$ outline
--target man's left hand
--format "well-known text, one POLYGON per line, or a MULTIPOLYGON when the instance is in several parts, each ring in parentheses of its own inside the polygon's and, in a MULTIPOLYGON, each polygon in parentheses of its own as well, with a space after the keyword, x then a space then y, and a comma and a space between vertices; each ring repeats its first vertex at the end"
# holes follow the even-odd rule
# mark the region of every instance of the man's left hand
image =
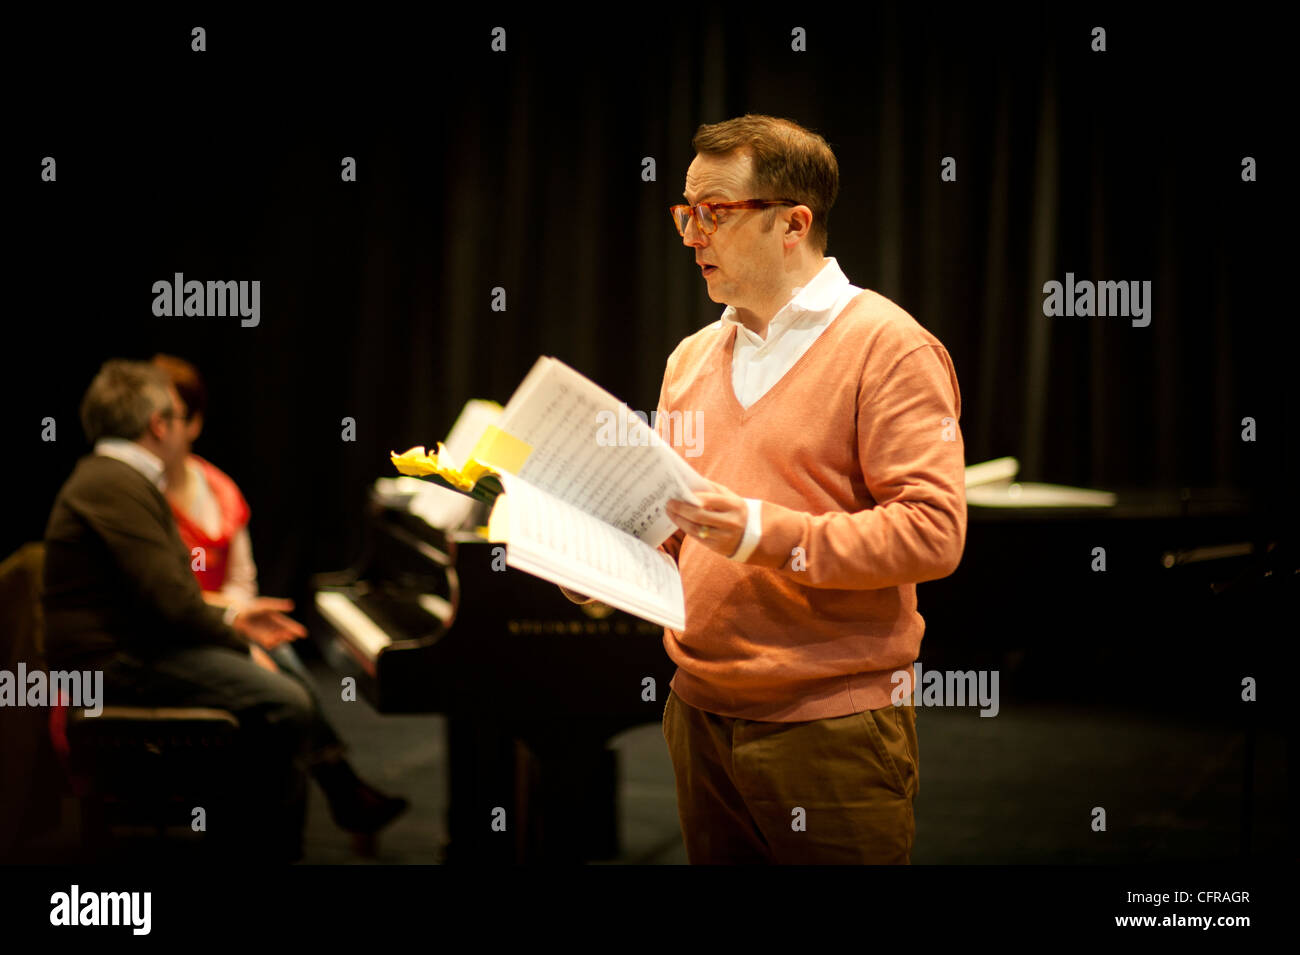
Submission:
POLYGON ((686 534, 705 546, 725 557, 729 557, 736 552, 743 538, 748 518, 748 506, 744 498, 713 481, 713 492, 695 492, 701 503, 699 507, 680 501, 670 501, 666 506, 667 513, 686 534))

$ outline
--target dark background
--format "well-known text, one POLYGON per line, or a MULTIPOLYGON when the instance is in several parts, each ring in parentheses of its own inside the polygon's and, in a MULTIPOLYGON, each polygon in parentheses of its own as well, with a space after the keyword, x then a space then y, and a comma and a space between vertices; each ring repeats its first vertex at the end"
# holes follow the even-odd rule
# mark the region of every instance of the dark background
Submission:
MULTIPOLYGON (((1088 5, 1000 7, 886 3, 831 10, 622 5, 573 12, 488 6, 399 16, 382 8, 293 14, 20 12, 6 14, 4 175, 8 305, 0 348, 4 508, 0 558, 41 535, 56 492, 87 447, 76 414, 84 390, 103 360, 168 352, 193 360, 208 378, 211 412, 196 450, 232 475, 247 495, 262 590, 310 606, 309 576, 348 565, 359 552, 367 487, 393 471, 387 453, 442 440, 467 398, 506 399, 539 354, 555 355, 641 410, 654 409, 667 356, 680 340, 720 315, 666 211, 680 196, 696 127, 749 112, 786 116, 824 135, 842 171, 828 248, 853 283, 888 295, 947 345, 960 380, 967 463, 1014 454, 1023 479, 1119 491, 1123 506, 1100 513, 971 511, 964 562, 950 578, 920 585, 926 671, 979 667, 1001 676, 1002 709, 996 722, 959 706, 923 711, 917 862, 1128 862, 1295 858, 1289 783, 1296 557, 1205 562, 1163 573, 1164 549, 1246 541, 1294 547, 1295 430, 1291 215, 1281 138, 1292 120, 1290 33, 1252 7, 1194 16, 1181 6, 1088 5), (262 282, 261 326, 242 329, 238 318, 154 318, 152 283, 178 272, 192 279, 262 282), (1152 281, 1155 314, 1145 329, 1124 318, 1044 318, 1042 285, 1069 272, 1084 280, 1152 281), (1111 833, 1092 833, 1079 820, 1095 804, 1113 810, 1111 833), (356 157, 359 181, 340 182, 341 157, 356 157), (1240 181, 1242 156, 1258 160, 1259 182, 1240 181), (491 28, 507 27, 507 53, 489 50, 491 28), (808 52, 790 51, 791 27, 806 27, 808 52), (194 25, 207 27, 207 53, 189 50, 194 25), (1258 680, 1259 704, 1241 702, 1242 679, 1258 680), (40 181, 42 157, 57 158, 58 182, 40 181), (1108 573, 1090 569, 1093 547, 1108 548, 1108 573), (956 158, 958 181, 940 181, 942 157, 956 158), (1095 25, 1107 28, 1107 52, 1089 50, 1095 25), (508 311, 490 310, 493 287, 506 288, 508 311), (1257 441, 1239 439, 1244 416, 1257 420, 1257 441), (57 419, 58 441, 40 440, 45 417, 57 419), (342 418, 356 419, 356 442, 341 441, 342 418), (640 178, 645 156, 656 159, 657 181, 640 178)), ((417 804, 393 832, 386 861, 427 862, 442 839, 449 760, 438 716, 384 716, 325 697, 363 772, 417 804)), ((623 736, 624 806, 642 825, 628 860, 682 861, 668 757, 652 724, 623 736)), ((350 861, 350 848, 316 801, 310 861, 350 861)), ((538 671, 539 692, 605 678, 591 664, 538 671)), ((494 670, 461 677, 496 700, 502 675, 494 670)), ((1054 891, 1048 912, 1078 893, 1034 875, 1054 891)), ((321 688, 338 681, 314 660, 321 688)))
POLYGON ((959 375, 968 463, 1015 454, 1024 479, 1128 491, 1211 488, 1242 495, 1265 525, 1278 524, 1295 472, 1282 440, 1296 428, 1286 341, 1294 317, 1280 253, 1284 159, 1274 143, 1289 114, 1279 96, 1279 29, 1256 13, 1192 20, 1176 8, 1139 11, 1090 4, 1079 10, 887 6, 841 12, 612 8, 600 19, 498 8, 416 20, 371 9, 342 18, 304 11, 289 22, 205 12, 13 22, 7 165, 11 306, 3 340, 4 469, 9 496, 0 542, 3 554, 41 536, 54 495, 86 447, 76 415, 81 396, 102 360, 170 352, 194 360, 210 384, 209 421, 195 449, 231 474, 246 493, 263 593, 305 598, 309 574, 346 565, 357 550, 366 486, 392 471, 387 452, 442 439, 467 398, 506 398, 540 353, 557 356, 639 409, 654 409, 667 356, 679 340, 719 316, 666 211, 680 196, 695 127, 752 111, 790 117, 828 138, 842 172, 828 248, 853 283, 891 297, 947 345, 959 375), (1044 318, 1042 284, 1070 271, 1079 278, 1152 281, 1154 314, 1146 329, 1119 318, 1044 318), (154 318, 152 283, 176 272, 198 280, 261 280, 261 326, 242 329, 237 318, 154 318), (189 28, 206 26, 208 52, 191 53, 189 28), (508 53, 490 52, 490 29, 507 27, 508 53), (1092 26, 1107 27, 1107 53, 1089 51, 1092 26), (341 157, 357 158, 358 182, 340 182, 341 157), (43 156, 57 158, 58 183, 39 181, 43 156), (942 157, 957 158, 958 182, 939 181, 942 157), (808 52, 790 51, 791 27, 807 28, 808 52), (1240 162, 1255 156, 1260 181, 1242 183, 1240 162), (1257 442, 1240 441, 1242 416, 1257 419, 1257 442), (508 311, 490 310, 492 287, 506 288, 508 311), (56 418, 58 441, 41 442, 43 417, 56 418), (356 418, 356 442, 341 441, 343 416, 356 418), (641 181, 644 156, 656 158, 657 181, 641 181))

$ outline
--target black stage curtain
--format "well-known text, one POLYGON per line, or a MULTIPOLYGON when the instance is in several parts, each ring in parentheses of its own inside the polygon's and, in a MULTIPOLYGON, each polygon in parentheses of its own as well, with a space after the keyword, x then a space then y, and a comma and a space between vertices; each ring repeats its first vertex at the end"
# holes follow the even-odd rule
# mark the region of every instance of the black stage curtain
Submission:
POLYGON ((363 495, 376 476, 393 474, 387 452, 439 441, 469 397, 506 398, 539 354, 558 356, 641 410, 654 409, 666 358, 678 340, 719 316, 666 211, 680 196, 696 126, 753 111, 788 117, 825 135, 839 157, 842 191, 830 219, 830 250, 853 282, 891 297, 946 343, 960 375, 968 462, 1011 454, 1022 459, 1021 478, 1111 489, 1224 488, 1252 494, 1269 508, 1284 484, 1283 438, 1297 426, 1281 341, 1291 321, 1276 233, 1285 160, 1277 148, 1280 31, 1261 12, 1195 20, 1184 10, 879 4, 847 11, 632 7, 595 18, 545 9, 482 8, 417 18, 365 9, 344 18, 309 9, 284 22, 206 12, 16 23, 6 157, 12 253, 4 353, 5 553, 41 535, 54 494, 86 447, 76 416, 80 396, 103 359, 172 352, 197 362, 212 391, 208 428, 195 448, 238 480, 252 505, 252 533, 264 592, 302 597, 310 573, 346 566, 359 545, 363 495), (1118 318, 1044 318, 1042 285, 1069 272, 1082 279, 1152 281, 1153 317, 1145 329, 1118 318), (201 280, 260 280, 261 324, 244 329, 235 318, 155 318, 151 283, 178 273, 201 280), (42 157, 57 158, 57 183, 39 181, 42 157), (190 51, 193 26, 207 28, 207 53, 190 51), (342 157, 356 158, 358 182, 340 181, 342 157), (1259 182, 1242 182, 1244 156, 1256 158, 1259 182), (941 160, 956 158, 957 182, 941 182, 941 160), (1258 441, 1240 440, 1244 416, 1257 420, 1258 441), (506 28, 506 53, 489 49, 495 26, 506 28), (1091 51, 1093 27, 1106 28, 1107 51, 1091 51), (507 311, 491 310, 493 287, 506 289, 507 311), (45 417, 56 419, 57 442, 40 440, 45 417), (806 52, 791 50, 793 28, 806 29, 806 52), (356 441, 342 441, 343 418, 356 419, 356 441), (643 158, 655 159, 655 180, 642 180, 643 158))

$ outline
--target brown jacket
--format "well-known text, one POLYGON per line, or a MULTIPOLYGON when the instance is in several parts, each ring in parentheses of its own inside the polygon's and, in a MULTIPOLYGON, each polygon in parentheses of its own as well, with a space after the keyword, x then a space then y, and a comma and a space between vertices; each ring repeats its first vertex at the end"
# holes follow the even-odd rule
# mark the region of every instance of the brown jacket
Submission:
POLYGON ((47 658, 51 669, 77 669, 102 663, 121 651, 146 659, 168 649, 190 645, 216 645, 247 652, 248 643, 223 622, 223 611, 206 603, 190 567, 191 555, 184 546, 164 495, 143 475, 118 459, 92 454, 81 459, 56 499, 45 533, 46 548, 42 600, 45 616, 47 658))

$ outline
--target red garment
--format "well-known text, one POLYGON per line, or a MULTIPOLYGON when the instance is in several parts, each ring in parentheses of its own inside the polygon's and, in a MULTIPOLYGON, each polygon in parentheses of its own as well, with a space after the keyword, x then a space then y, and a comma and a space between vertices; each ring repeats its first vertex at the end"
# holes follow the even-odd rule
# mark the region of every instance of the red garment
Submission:
POLYGON ((217 503, 220 514, 220 525, 217 537, 211 537, 184 512, 168 499, 182 539, 192 556, 196 547, 203 548, 205 569, 195 569, 195 561, 191 559, 191 565, 203 591, 219 591, 223 587, 227 573, 230 546, 234 536, 249 522, 250 510, 239 488, 231 478, 208 461, 192 453, 189 459, 200 467, 217 503))

